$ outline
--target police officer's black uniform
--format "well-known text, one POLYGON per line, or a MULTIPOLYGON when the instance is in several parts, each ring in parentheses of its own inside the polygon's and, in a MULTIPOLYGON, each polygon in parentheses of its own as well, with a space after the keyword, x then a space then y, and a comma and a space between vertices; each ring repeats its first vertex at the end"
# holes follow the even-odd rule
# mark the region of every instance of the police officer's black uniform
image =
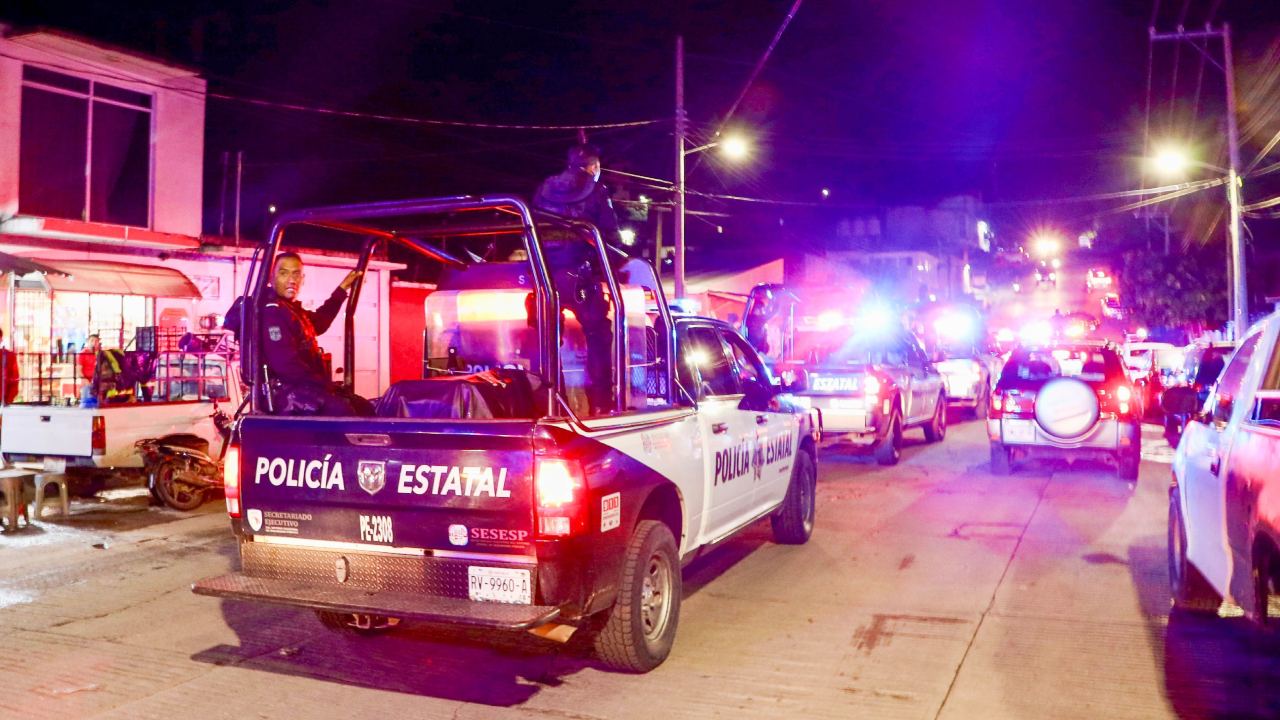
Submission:
POLYGON ((273 397, 276 412, 282 414, 372 415, 372 406, 367 400, 334 386, 316 337, 329 329, 347 296, 347 292, 339 286, 321 306, 314 311, 305 310, 297 301, 281 297, 269 288, 264 295, 261 316, 263 355, 274 390, 273 397))
MULTIPOLYGON (((612 359, 610 355, 612 334, 608 303, 599 287, 604 278, 596 251, 576 233, 546 233, 543 238, 547 261, 563 308, 572 311, 583 329, 587 347, 587 393, 593 413, 606 412, 612 409, 612 359)), ((570 165, 562 172, 548 178, 539 186, 534 198, 534 206, 566 217, 584 220, 595 225, 606 243, 615 244, 620 242, 618 222, 606 187, 582 167, 571 150, 570 165)))

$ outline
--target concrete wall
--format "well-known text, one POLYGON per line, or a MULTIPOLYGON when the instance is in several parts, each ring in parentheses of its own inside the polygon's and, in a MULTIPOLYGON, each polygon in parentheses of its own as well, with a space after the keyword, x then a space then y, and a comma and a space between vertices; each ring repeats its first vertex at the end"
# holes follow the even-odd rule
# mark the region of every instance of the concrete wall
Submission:
POLYGON ((151 230, 195 237, 201 233, 205 92, 205 82, 189 72, 167 69, 159 64, 63 37, 35 33, 0 39, 0 69, 0 221, 21 212, 18 201, 22 66, 26 63, 45 66, 54 71, 89 78, 153 96, 151 230))

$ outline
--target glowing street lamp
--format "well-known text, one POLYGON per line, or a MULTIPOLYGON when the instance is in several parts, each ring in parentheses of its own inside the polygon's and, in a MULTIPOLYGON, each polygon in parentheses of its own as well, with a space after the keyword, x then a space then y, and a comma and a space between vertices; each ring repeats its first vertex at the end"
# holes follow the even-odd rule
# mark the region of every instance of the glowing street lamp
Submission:
POLYGON ((1183 175, 1191 167, 1203 168, 1225 176, 1229 214, 1228 232, 1229 236, 1229 255, 1232 273, 1229 300, 1233 324, 1233 338, 1240 339, 1248 326, 1247 303, 1247 293, 1242 240, 1242 212, 1241 180, 1236 168, 1237 158, 1232 154, 1230 168, 1225 168, 1195 160, 1184 150, 1177 146, 1169 145, 1160 149, 1149 161, 1156 172, 1162 175, 1177 177, 1183 175))
POLYGON ((1038 254, 1043 257, 1053 257, 1058 255, 1062 248, 1062 244, 1060 239, 1052 235, 1046 234, 1042 234, 1034 237, 1032 245, 1038 254))
MULTIPOLYGON (((701 146, 685 149, 684 144, 683 123, 677 131, 677 151, 674 218, 675 237, 674 242, 674 287, 676 299, 683 298, 685 293, 685 253, 686 179, 685 158, 690 155, 716 147, 721 148, 721 153, 730 160, 741 160, 749 154, 750 149, 746 139, 739 135, 725 135, 701 146)), ((682 105, 682 101, 678 101, 678 106, 682 105)), ((683 91, 678 88, 678 95, 683 91)))

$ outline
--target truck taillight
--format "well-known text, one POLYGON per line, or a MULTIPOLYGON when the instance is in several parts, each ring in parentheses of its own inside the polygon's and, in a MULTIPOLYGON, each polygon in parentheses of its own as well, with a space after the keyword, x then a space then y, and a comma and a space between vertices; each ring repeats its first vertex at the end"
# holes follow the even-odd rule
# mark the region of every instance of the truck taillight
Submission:
POLYGON ((224 492, 228 515, 233 518, 239 518, 242 514, 240 491, 240 452, 238 446, 231 445, 227 449, 223 461, 223 470, 224 492))
POLYGON ((1004 395, 999 392, 991 392, 989 399, 989 405, 988 416, 994 419, 999 419, 1003 412, 1003 407, 1004 395))
POLYGON ((878 377, 869 373, 863 380, 863 388, 865 396, 868 400, 875 401, 878 397, 882 385, 878 377))
POLYGON ((538 535, 542 537, 565 537, 581 533, 586 527, 585 508, 586 484, 580 463, 563 458, 555 457, 537 457, 535 465, 535 492, 538 535))
POLYGON ((92 455, 97 456, 105 455, 106 447, 106 425, 104 416, 98 415, 92 417, 91 443, 92 455))

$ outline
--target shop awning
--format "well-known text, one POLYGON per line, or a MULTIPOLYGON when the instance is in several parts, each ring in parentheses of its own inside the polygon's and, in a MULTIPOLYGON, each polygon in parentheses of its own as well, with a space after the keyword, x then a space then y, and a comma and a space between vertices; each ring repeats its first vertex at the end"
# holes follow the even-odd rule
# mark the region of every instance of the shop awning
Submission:
POLYGON ((65 275, 49 273, 42 278, 53 291, 107 293, 172 298, 200 299, 201 295, 195 285, 183 273, 171 268, 156 266, 96 261, 39 260, 40 263, 65 275))
POLYGON ((46 264, 15 255, 0 252, 0 273, 14 272, 18 275, 24 275, 34 273, 60 274, 61 271, 55 269, 46 264))

